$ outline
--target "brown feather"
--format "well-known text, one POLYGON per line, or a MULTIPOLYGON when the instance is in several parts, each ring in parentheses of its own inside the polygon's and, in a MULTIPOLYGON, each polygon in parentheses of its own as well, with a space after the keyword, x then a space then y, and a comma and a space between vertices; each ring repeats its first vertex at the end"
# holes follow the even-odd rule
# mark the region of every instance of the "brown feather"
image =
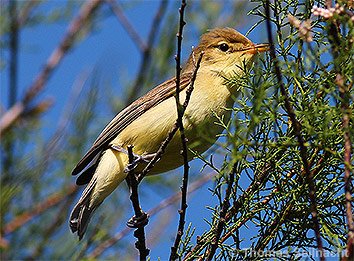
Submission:
MULTIPOLYGON (((71 175, 75 175, 79 173, 93 160, 96 155, 107 148, 109 143, 125 128, 132 122, 142 115, 143 113, 167 99, 175 94, 175 77, 158 86, 139 99, 134 102, 118 114, 106 127, 101 133, 87 153, 83 157, 73 170, 71 175)), ((192 73, 188 72, 181 75, 181 79, 180 88, 182 90, 186 88, 189 84, 191 80, 192 73)))
POLYGON ((75 206, 72 212, 71 212, 69 224, 72 232, 77 232, 79 237, 79 240, 81 240, 86 230, 91 217, 98 206, 96 206, 90 207, 90 197, 93 190, 96 184, 96 179, 92 179, 90 183, 85 189, 77 204, 75 206))

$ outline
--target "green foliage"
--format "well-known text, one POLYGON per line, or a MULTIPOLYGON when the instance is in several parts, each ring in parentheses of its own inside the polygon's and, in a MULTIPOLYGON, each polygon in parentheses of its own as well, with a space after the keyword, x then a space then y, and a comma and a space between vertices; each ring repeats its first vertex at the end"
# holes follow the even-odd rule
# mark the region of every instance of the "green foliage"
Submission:
MULTIPOLYGON (((284 105, 285 97, 281 95, 271 60, 268 55, 256 61, 252 71, 228 80, 228 85, 233 85, 241 90, 234 111, 234 115, 230 127, 226 132, 227 142, 219 145, 230 149, 225 163, 230 166, 223 171, 213 192, 218 198, 220 203, 211 209, 210 229, 199 238, 194 250, 187 260, 208 256, 217 224, 221 221, 219 216, 226 180, 232 165, 237 163, 237 180, 229 200, 235 205, 229 210, 230 217, 226 219, 223 233, 218 243, 219 251, 215 256, 215 260, 259 260, 265 260, 278 257, 279 260, 298 260, 304 257, 300 253, 320 257, 310 249, 317 251, 313 221, 311 215, 311 203, 302 160, 300 155, 299 142, 294 134, 293 126, 284 105), (259 188, 245 192, 246 187, 240 185, 240 180, 247 176, 249 185, 259 182, 259 175, 264 175, 259 188), (251 251, 273 251, 266 257, 251 251), (256 234, 249 234, 245 226, 258 230, 256 234), (285 256, 275 256, 276 251, 281 251, 285 256)), ((321 235, 327 255, 341 252, 346 248, 348 228, 346 222, 346 212, 344 190, 344 131, 348 131, 353 140, 353 115, 349 110, 350 127, 343 131, 343 104, 348 104, 351 111, 354 97, 352 89, 354 74, 353 22, 348 14, 336 15, 331 19, 317 18, 311 15, 313 42, 305 42, 297 29, 288 23, 288 13, 303 21, 310 18, 310 2, 284 1, 277 1, 270 6, 275 16, 271 21, 276 30, 277 54, 280 59, 281 74, 289 100, 294 109, 307 150, 307 159, 314 179, 321 235), (343 76, 346 96, 341 95, 336 77, 339 73, 343 76), (333 42, 331 28, 333 24, 341 26, 337 42, 333 42)), ((264 9, 265 1, 258 1, 258 5, 249 13, 260 17, 258 24, 265 20, 264 9)))
MULTIPOLYGON (((277 260, 300 260, 303 253, 317 250, 307 181, 299 148, 299 141, 295 135, 293 125, 284 106, 286 98, 281 94, 271 58, 268 53, 259 55, 251 71, 226 80, 226 84, 239 91, 230 121, 219 120, 216 124, 223 126, 226 130, 207 156, 193 152, 203 167, 192 168, 192 180, 201 177, 193 173, 208 166, 217 173, 214 187, 209 189, 216 202, 205 207, 210 211, 210 216, 200 217, 208 227, 204 232, 197 228, 199 224, 189 223, 177 254, 190 260, 199 257, 207 257, 214 239, 216 227, 225 219, 214 260, 270 259, 268 257, 254 256, 251 251, 281 251, 285 256, 277 256, 277 260), (230 206, 225 217, 220 216, 232 167, 235 167, 235 180, 229 200, 230 206)), ((113 87, 109 83, 102 94, 100 75, 93 73, 85 84, 85 88, 72 111, 63 113, 64 125, 59 124, 54 134, 47 139, 42 138, 48 127, 41 113, 24 119, 1 138, 2 167, 1 178, 1 259, 56 259, 67 260, 90 259, 136 259, 136 252, 131 234, 125 238, 119 232, 125 228, 124 220, 131 208, 124 186, 105 201, 104 209, 97 211, 83 241, 79 244, 70 233, 66 222, 72 206, 80 191, 72 185, 73 179, 69 173, 112 115, 101 115, 104 107, 108 105, 111 112, 118 112, 126 104, 125 96, 114 97, 113 87), (29 220, 8 232, 8 224, 24 214, 29 214, 29 220), (53 195, 60 200, 52 206, 45 205, 53 195), (43 212, 36 212, 41 205, 43 212)), ((346 222, 344 187, 344 133, 348 132, 351 142, 354 136, 353 119, 353 81, 354 77, 353 48, 354 30, 350 12, 335 13, 330 19, 315 16, 310 12, 315 2, 289 0, 272 2, 271 7, 274 14, 271 20, 282 79, 290 102, 300 125, 307 152, 307 159, 315 184, 316 199, 321 236, 325 250, 334 251, 346 249, 348 228, 346 222), (311 18, 312 42, 306 42, 304 37, 288 20, 289 14, 303 22, 311 18), (350 123, 347 128, 343 128, 343 115, 348 115, 350 123), (333 33, 333 26, 341 25, 337 37, 333 33), (339 88, 338 75, 342 76, 344 88, 339 88)), ((184 59, 190 52, 190 46, 197 43, 196 36, 211 28, 226 26, 239 29, 243 23, 255 33, 263 35, 266 16, 264 11, 265 1, 230 1, 188 1, 184 39, 184 59), (251 10, 246 22, 243 18, 245 10, 251 10)), ((151 59, 142 85, 137 93, 133 93, 135 98, 175 74, 174 55, 176 43, 178 2, 170 4, 151 52, 151 59)), ((24 27, 34 27, 42 24, 67 22, 83 3, 75 1, 65 1, 46 13, 41 9, 44 2, 38 2, 24 27)), ((143 207, 154 207, 159 203, 144 201, 155 192, 164 200, 168 192, 179 191, 177 176, 160 175, 146 179, 139 189, 143 207)), ((149 242, 155 232, 156 241, 169 241, 175 234, 176 223, 164 230, 174 220, 171 213, 164 225, 151 219, 146 237, 153 253, 157 256, 153 244, 149 242)), ((83 32, 101 29, 97 24, 113 14, 106 9, 101 10, 83 32)), ((9 36, 9 21, 6 9, 1 8, 1 36, 9 36)), ((135 80, 127 77, 120 80, 126 88, 122 93, 129 94, 135 80)), ((122 2, 123 9, 129 13, 139 2, 122 2)), ((30 1, 19 1, 18 9, 23 10, 30 1)), ((1 40, 1 48, 8 48, 7 38, 1 40)), ((199 215, 189 207, 186 215, 199 215)), ((323 7, 324 1, 317 4, 323 7)))

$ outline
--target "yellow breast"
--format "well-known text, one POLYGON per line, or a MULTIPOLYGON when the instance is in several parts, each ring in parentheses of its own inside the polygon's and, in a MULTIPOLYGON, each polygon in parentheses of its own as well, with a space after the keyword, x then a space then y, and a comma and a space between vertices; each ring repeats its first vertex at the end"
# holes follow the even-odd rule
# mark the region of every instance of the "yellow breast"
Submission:
MULTIPOLYGON (((224 109, 231 106, 233 102, 229 89, 223 84, 223 79, 215 75, 198 72, 198 76, 195 83, 195 87, 192 93, 191 98, 183 118, 183 123, 188 141, 187 145, 201 154, 210 147, 216 140, 216 135, 222 132, 222 127, 215 125, 216 119, 215 115, 221 116, 230 117, 230 112, 224 109)), ((112 142, 121 146, 134 145, 134 153, 141 155, 155 153, 164 139, 165 139, 175 123, 177 118, 176 102, 174 96, 170 98, 150 109, 124 129, 112 142)), ((179 132, 177 133, 168 146, 164 155, 150 174, 158 174, 178 167, 182 165, 183 161, 180 155, 181 143, 179 132)), ((186 88, 180 94, 180 102, 184 102, 186 95, 186 88)))

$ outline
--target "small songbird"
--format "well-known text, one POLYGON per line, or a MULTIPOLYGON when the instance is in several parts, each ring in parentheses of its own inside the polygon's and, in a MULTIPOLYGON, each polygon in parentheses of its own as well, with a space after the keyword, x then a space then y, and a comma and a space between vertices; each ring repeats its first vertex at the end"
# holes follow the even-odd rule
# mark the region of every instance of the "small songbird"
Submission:
MULTIPOLYGON (((92 214, 127 176, 128 156, 126 150, 128 145, 134 145, 134 153, 146 160, 157 151, 159 146, 175 123, 177 118, 177 113, 175 97, 176 89, 176 82, 174 77, 158 86, 134 102, 119 113, 115 117, 104 129, 88 151, 73 170, 71 175, 82 174, 77 178, 76 185, 88 184, 74 208, 70 217, 70 227, 73 233, 77 232, 80 241, 86 230, 92 214)), ((203 56, 194 83, 194 89, 183 117, 183 123, 188 141, 188 146, 199 153, 203 153, 216 141, 217 137, 223 130, 222 126, 215 124, 218 118, 227 122, 231 115, 231 110, 237 93, 237 87, 226 83, 225 79, 241 75, 251 66, 257 53, 267 51, 268 44, 254 44, 244 36, 232 28, 217 28, 202 35, 200 42, 189 58, 180 79, 180 100, 183 102, 195 68, 195 63, 203 52, 203 56)), ((162 158, 147 175, 163 173, 183 165, 183 159, 180 154, 181 148, 181 139, 178 131, 169 144, 162 158)), ((146 163, 140 163, 136 170, 137 173, 146 163)), ((192 159, 192 155, 189 155, 188 159, 192 159)))

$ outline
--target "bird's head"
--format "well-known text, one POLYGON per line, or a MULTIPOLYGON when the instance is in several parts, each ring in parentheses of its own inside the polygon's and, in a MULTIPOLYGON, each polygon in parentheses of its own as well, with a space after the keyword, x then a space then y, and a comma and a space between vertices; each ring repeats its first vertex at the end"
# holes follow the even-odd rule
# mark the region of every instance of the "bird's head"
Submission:
POLYGON ((202 52, 204 52, 203 59, 201 65, 200 70, 214 72, 219 74, 226 75, 233 71, 238 71, 238 69, 244 65, 250 66, 253 62, 254 58, 257 53, 268 51, 268 44, 254 44, 247 38, 232 28, 216 28, 202 35, 200 43, 190 56, 185 69, 187 71, 192 71, 194 67, 194 64, 202 52))

